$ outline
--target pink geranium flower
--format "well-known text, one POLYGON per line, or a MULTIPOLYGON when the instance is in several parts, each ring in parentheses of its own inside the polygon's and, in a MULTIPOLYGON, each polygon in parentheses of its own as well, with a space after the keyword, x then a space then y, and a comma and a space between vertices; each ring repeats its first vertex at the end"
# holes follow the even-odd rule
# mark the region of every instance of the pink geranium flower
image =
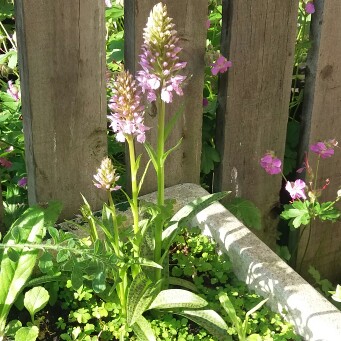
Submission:
POLYGON ((206 22, 206 28, 209 29, 211 24, 210 20, 208 19, 206 22))
POLYGON ((306 4, 305 9, 306 13, 311 14, 315 13, 315 7, 313 2, 311 1, 310 1, 306 4))
POLYGON ((0 165, 6 168, 8 168, 12 167, 12 162, 5 158, 4 157, 0 157, 0 165))
POLYGON ((293 200, 298 199, 304 199, 305 201, 306 197, 305 192, 304 192, 306 185, 304 181, 300 179, 299 179, 294 182, 287 181, 285 188, 289 193, 291 197, 293 200))
POLYGON ((263 169, 269 174, 272 175, 281 173, 281 160, 275 157, 275 155, 271 152, 269 152, 263 156, 260 161, 260 164, 263 169))
POLYGON ((330 144, 328 146, 323 142, 318 142, 315 144, 310 146, 310 150, 319 155, 323 159, 331 157, 333 154, 334 156, 334 150, 330 144))
POLYGON ((211 71, 213 75, 217 75, 219 73, 223 73, 227 71, 232 65, 232 62, 227 60, 224 56, 220 55, 214 64, 212 64, 212 68, 211 71))

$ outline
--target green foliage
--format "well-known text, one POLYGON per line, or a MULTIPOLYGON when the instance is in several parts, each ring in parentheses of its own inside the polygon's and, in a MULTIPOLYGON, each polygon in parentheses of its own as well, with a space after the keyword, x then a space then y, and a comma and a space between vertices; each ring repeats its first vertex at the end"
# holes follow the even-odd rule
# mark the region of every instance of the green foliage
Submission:
POLYGON ((225 205, 226 208, 240 220, 248 227, 253 228, 260 230, 261 228, 261 215, 260 210, 256 207, 254 203, 249 200, 241 198, 236 197, 230 202, 225 205))
POLYGON ((34 315, 45 307, 49 300, 49 294, 47 290, 43 287, 35 287, 25 293, 24 304, 25 308, 29 311, 32 321, 33 323, 34 321, 34 315))
POLYGON ((302 225, 306 225, 309 224, 311 218, 309 212, 309 205, 310 207, 309 201, 303 201, 297 200, 292 203, 287 205, 284 205, 284 210, 281 214, 281 217, 286 220, 289 220, 289 225, 295 227, 293 228, 298 228, 302 225))

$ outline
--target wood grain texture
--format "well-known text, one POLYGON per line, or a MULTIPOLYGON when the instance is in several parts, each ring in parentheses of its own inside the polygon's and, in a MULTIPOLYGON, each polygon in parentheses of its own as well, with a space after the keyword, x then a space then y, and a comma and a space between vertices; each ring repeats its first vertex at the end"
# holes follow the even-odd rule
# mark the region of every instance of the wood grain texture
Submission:
MULTIPOLYGON (((303 111, 303 137, 301 145, 301 159, 303 162, 304 152, 309 149, 309 145, 321 141, 334 138, 341 142, 341 66, 340 62, 341 54, 341 3, 335 0, 315 2, 316 12, 312 17, 312 26, 311 30, 312 48, 308 57, 307 66, 307 75, 303 111)), ((312 233, 310 242, 304 262, 303 268, 313 265, 320 271, 322 278, 327 278, 331 280, 340 281, 341 273, 341 223, 321 223, 316 221, 312 225, 312 233)), ((336 147, 335 154, 332 158, 321 160, 317 180, 320 188, 324 185, 326 179, 330 178, 330 184, 322 194, 321 201, 334 200, 336 196, 336 192, 341 186, 341 149, 336 147)), ((306 230, 299 246, 298 263, 300 263, 308 237, 308 232, 306 230)), ((316 166, 317 156, 313 153, 309 153, 309 159, 312 167, 316 166)), ((303 276, 311 277, 304 271, 303 276)))
MULTIPOLYGON (((184 89, 184 97, 178 97, 167 109, 168 118, 178 109, 182 102, 186 104, 183 116, 179 120, 167 144, 167 148, 174 146, 182 136, 183 140, 180 148, 171 154, 166 162, 166 186, 188 182, 199 183, 200 177, 201 147, 202 112, 202 97, 204 73, 204 56, 206 36, 207 0, 181 0, 163 1, 167 6, 169 16, 174 19, 180 40, 180 45, 183 49, 179 59, 188 62, 185 71, 189 78, 189 82, 184 89)), ((138 62, 138 56, 141 52, 142 36, 144 27, 151 9, 159 1, 145 0, 126 0, 125 5, 125 54, 126 68, 134 73, 140 69, 138 62)), ((145 121, 147 126, 153 127, 147 134, 147 140, 156 146, 156 135, 157 117, 150 116, 150 111, 147 111, 145 121)), ((150 170, 146 177, 142 193, 149 193, 157 189, 156 179, 154 170, 150 170)), ((137 155, 143 153, 141 169, 145 165, 147 157, 142 145, 136 144, 137 155)))
POLYGON ((79 211, 79 207, 82 201, 80 194, 81 192, 96 210, 101 207, 100 192, 93 185, 92 178, 101 160, 107 154, 106 129, 105 49, 104 0, 59 0, 53 1, 31 0, 19 0, 15 3, 22 99, 26 153, 26 162, 28 174, 29 203, 46 202, 52 199, 64 202, 63 218, 69 218, 79 211))
POLYGON ((220 152, 222 161, 217 170, 215 180, 215 190, 232 190, 234 196, 245 198, 253 201, 261 211, 262 217, 263 231, 256 234, 271 247, 275 247, 277 220, 270 214, 273 207, 278 205, 281 182, 281 176, 269 176, 259 165, 260 159, 267 150, 274 150, 279 157, 283 160, 291 83, 298 5, 298 1, 266 0, 255 1, 251 0, 230 0, 223 2, 224 19, 222 37, 222 52, 233 64, 232 68, 220 78, 220 89, 218 98, 219 106, 217 116, 217 146, 220 152))

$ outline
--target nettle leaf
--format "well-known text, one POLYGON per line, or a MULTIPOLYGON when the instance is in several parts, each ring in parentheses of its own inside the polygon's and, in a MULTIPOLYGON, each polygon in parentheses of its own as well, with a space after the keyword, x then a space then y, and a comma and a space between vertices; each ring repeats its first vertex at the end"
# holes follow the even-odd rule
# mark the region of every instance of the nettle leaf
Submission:
POLYGON ((306 225, 310 222, 309 203, 308 201, 303 201, 297 200, 292 203, 293 204, 284 205, 284 210, 280 215, 283 219, 288 220, 290 225, 296 228, 298 228, 302 225, 306 225))
POLYGON ((29 312, 33 322, 34 320, 34 315, 39 311, 45 307, 48 302, 50 297, 48 291, 43 287, 39 286, 33 288, 25 293, 24 301, 24 305, 29 312))
POLYGON ((225 207, 240 220, 248 227, 253 228, 260 230, 261 228, 261 215, 260 210, 256 207, 254 203, 249 200, 241 198, 234 198, 231 202, 226 204, 225 207))
POLYGON ((195 294, 189 291, 181 289, 168 289, 160 292, 155 299, 151 304, 148 309, 167 309, 182 308, 199 309, 204 307, 208 304, 206 300, 195 294))
POLYGON ((229 335, 227 333, 228 326, 219 314, 212 310, 184 310, 180 312, 176 311, 172 313, 188 318, 199 325, 208 331, 211 335, 216 337, 219 340, 232 341, 232 337, 229 335))

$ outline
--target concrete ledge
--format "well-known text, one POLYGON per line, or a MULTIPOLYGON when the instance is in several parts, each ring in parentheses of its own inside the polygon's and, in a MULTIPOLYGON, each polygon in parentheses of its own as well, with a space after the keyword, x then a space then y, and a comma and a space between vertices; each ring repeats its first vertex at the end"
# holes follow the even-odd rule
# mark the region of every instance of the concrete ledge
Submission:
MULTIPOLYGON (((282 314, 286 310, 285 318, 295 326, 296 330, 305 340, 322 341, 336 341, 341 340, 341 312, 329 302, 282 260, 235 217, 219 203, 215 203, 198 214, 191 225, 201 227, 205 234, 212 236, 220 246, 223 252, 228 253, 233 265, 235 272, 239 279, 245 281, 248 287, 265 297, 269 297, 268 305, 274 310, 282 314)), ((176 199, 178 208, 197 198, 209 193, 196 184, 182 184, 166 189, 165 193, 166 197, 176 199)), ((156 196, 152 194, 142 198, 151 201, 156 196)))

